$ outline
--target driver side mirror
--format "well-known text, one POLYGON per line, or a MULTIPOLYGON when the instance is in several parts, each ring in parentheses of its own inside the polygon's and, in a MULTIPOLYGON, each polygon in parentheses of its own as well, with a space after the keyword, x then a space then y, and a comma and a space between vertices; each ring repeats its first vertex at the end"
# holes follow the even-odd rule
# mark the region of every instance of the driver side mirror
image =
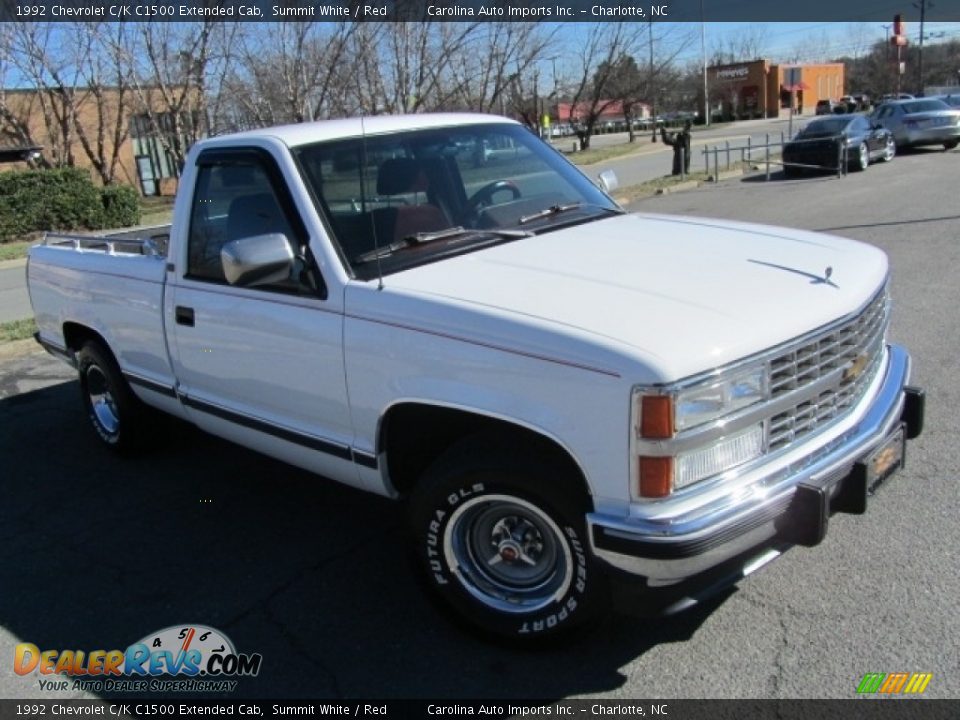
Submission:
POLYGON ((221 250, 221 261, 226 279, 232 286, 251 287, 279 282, 289 279, 293 272, 295 264, 295 256, 289 241, 283 233, 271 233, 238 239, 225 244, 221 250))
POLYGON ((615 171, 611 170, 605 170, 598 175, 598 186, 608 194, 619 187, 619 182, 615 171))

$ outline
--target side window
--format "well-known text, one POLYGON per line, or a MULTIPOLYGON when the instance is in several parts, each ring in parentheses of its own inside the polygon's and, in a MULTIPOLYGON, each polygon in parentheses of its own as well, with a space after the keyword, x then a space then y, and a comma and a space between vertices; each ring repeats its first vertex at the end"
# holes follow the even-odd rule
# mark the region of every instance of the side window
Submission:
POLYGON ((226 283, 220 258, 221 248, 227 243, 240 238, 269 233, 283 233, 294 246, 295 253, 298 239, 268 174, 261 164, 252 162, 201 166, 198 170, 197 184, 192 206, 188 244, 188 259, 187 276, 194 279, 226 283))

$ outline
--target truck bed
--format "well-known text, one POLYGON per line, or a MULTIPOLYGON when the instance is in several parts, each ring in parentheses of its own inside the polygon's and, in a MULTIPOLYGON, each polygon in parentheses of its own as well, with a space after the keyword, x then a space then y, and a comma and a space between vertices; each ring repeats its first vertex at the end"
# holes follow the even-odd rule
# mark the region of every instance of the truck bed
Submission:
POLYGON ((168 225, 141 231, 107 235, 78 235, 48 234, 43 242, 31 248, 27 269, 28 287, 41 341, 53 349, 69 353, 76 350, 76 338, 70 338, 70 328, 74 326, 91 329, 102 337, 109 347, 119 349, 118 363, 126 374, 171 385, 173 377, 165 347, 163 307, 168 225))

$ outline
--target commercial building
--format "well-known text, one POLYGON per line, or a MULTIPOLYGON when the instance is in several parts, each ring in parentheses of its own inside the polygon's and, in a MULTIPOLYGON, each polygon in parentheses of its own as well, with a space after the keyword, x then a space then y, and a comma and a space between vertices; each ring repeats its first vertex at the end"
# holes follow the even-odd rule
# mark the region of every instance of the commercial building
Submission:
POLYGON ((53 166, 72 166, 91 169, 91 178, 100 183, 105 171, 117 183, 132 185, 146 195, 173 194, 180 171, 170 153, 172 126, 169 113, 164 112, 158 100, 151 112, 130 88, 122 92, 113 88, 71 88, 66 93, 45 89, 1 89, 0 97, 0 153, 6 162, 0 169, 26 167, 41 154, 45 162, 53 166))
POLYGON ((708 82, 711 108, 726 118, 775 118, 789 111, 792 103, 795 113, 812 115, 818 101, 827 99, 836 100, 846 94, 844 83, 844 65, 840 63, 814 64, 774 64, 764 58, 751 61, 708 67, 708 82))

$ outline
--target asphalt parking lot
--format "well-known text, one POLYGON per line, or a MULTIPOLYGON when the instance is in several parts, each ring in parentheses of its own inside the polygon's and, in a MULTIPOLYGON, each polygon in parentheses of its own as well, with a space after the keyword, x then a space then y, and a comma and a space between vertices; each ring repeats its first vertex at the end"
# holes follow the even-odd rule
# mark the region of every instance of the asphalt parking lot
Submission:
POLYGON ((240 651, 263 654, 261 674, 244 680, 233 697, 504 698, 851 698, 866 672, 931 672, 927 698, 960 698, 960 619, 958 451, 956 442, 960 324, 960 209, 957 204, 960 152, 919 151, 849 176, 785 180, 748 177, 636 203, 631 210, 726 217, 827 231, 876 244, 891 256, 895 307, 891 336, 914 354, 914 381, 928 390, 926 433, 910 445, 907 469, 883 488, 865 516, 835 516, 824 543, 813 549, 796 549, 715 601, 666 621, 614 614, 597 630, 569 647, 523 652, 493 645, 450 624, 427 599, 410 573, 402 544, 400 509, 389 502, 337 486, 174 423, 157 423, 154 448, 140 459, 117 459, 97 445, 82 413, 71 369, 39 353, 0 356, 0 457, 3 497, 0 507, 0 698, 41 697, 36 678, 13 674, 10 661, 17 642, 31 642, 42 648, 123 648, 156 630, 183 623, 202 623, 224 631, 240 651))

